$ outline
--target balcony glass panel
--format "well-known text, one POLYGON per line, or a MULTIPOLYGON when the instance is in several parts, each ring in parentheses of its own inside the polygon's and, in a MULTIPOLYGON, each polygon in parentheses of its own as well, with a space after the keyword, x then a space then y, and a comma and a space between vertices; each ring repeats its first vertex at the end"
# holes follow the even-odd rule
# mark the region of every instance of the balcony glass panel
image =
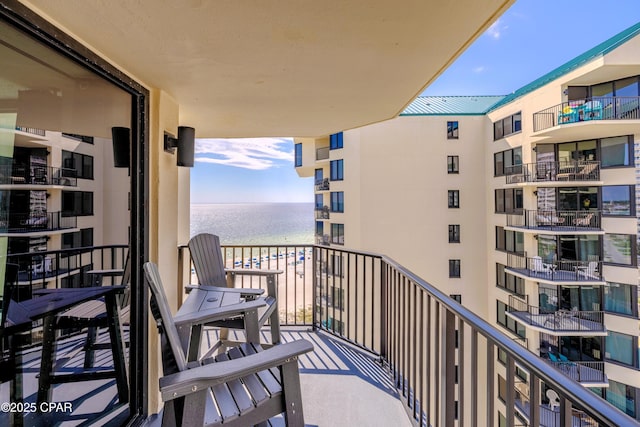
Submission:
MULTIPOLYGON (((130 177, 127 168, 115 169, 112 158, 111 127, 132 127, 132 106, 141 101, 133 102, 132 95, 68 58, 75 57, 67 45, 64 56, 0 20, 0 95, 3 105, 0 115, 0 174, 10 173, 0 179, 3 187, 0 197, 0 220, 4 235, 0 237, 0 299, 2 303, 0 331, 0 402, 24 402, 26 407, 40 408, 40 403, 69 402, 72 410, 56 413, 24 411, 0 413, 0 425, 56 425, 63 421, 79 424, 103 423, 107 412, 126 418, 129 408, 129 387, 125 365, 133 346, 126 350, 130 328, 135 328, 131 321, 115 314, 117 293, 125 289, 108 286, 117 283, 108 278, 103 283, 90 274, 91 270, 122 269, 128 250, 130 217, 129 202, 130 177), (63 132, 95 138, 95 144, 85 144, 64 136, 63 132), (74 186, 75 193, 59 189, 32 189, 33 185, 74 186), (108 247, 102 251, 82 246, 87 243, 108 247), (50 232, 63 229, 74 235, 63 237, 50 232), (82 232, 77 228, 76 215, 82 215, 82 232), (91 313, 85 302, 92 303, 95 311, 91 313), (26 235, 13 235, 12 230, 26 235)), ((101 67, 93 59, 90 66, 101 67)))
POLYGON ((637 286, 633 285, 614 283, 608 282, 604 287, 604 307, 605 311, 627 315, 633 315, 633 296, 637 291, 637 286))
POLYGON ((620 137, 606 138, 601 140, 601 163, 602 167, 621 166, 626 166, 630 165, 630 153, 629 138, 625 135, 620 137))

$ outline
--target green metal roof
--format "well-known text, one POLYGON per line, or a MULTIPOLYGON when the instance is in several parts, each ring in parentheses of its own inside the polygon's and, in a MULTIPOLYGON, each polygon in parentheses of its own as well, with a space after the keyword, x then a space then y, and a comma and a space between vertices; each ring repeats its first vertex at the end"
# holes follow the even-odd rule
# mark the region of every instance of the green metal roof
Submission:
POLYGON ((515 100, 520 97, 539 88, 581 66, 585 65, 595 59, 599 58, 620 46, 639 34, 640 34, 640 21, 638 23, 630 27, 587 51, 573 59, 553 70, 507 96, 489 108, 488 112, 496 109, 515 100))
POLYGON ((420 96, 413 101, 399 116, 448 115, 483 115, 495 104, 505 97, 503 96, 420 96))

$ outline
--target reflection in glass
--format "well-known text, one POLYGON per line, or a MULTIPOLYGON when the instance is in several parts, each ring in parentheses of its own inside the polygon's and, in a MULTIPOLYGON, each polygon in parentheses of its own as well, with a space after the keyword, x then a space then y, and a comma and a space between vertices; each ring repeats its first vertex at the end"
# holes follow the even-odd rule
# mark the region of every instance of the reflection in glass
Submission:
POLYGON ((627 216, 631 215, 631 192, 629 186, 602 186, 602 209, 603 215, 619 216, 627 216))
POLYGON ((27 413, 22 421, 17 414, 0 413, 0 424, 53 425, 71 419, 76 423, 88 423, 106 415, 125 415, 128 410, 127 372, 116 361, 128 362, 127 340, 129 328, 128 307, 111 296, 120 291, 110 285, 120 283, 118 278, 102 278, 95 270, 123 269, 128 252, 129 234, 128 192, 130 180, 126 170, 114 168, 111 145, 111 126, 131 127, 131 96, 79 65, 0 21, 0 103, 0 286, 3 323, 0 328, 1 359, 16 363, 17 369, 4 373, 0 387, 0 402, 22 401, 26 403, 71 402, 73 411, 53 414, 27 413), (121 328, 85 327, 99 315, 87 312, 85 302, 94 304, 95 313, 105 316, 107 304, 121 304, 121 315, 110 319, 122 326, 123 337, 112 339, 109 333, 121 328), (103 299, 91 298, 90 290, 106 292, 103 299), (14 269, 17 273, 13 281, 6 272, 14 269), (72 319, 69 324, 63 323, 64 318, 72 319), (80 373, 86 377, 68 377, 80 373), (87 382, 87 372, 94 376, 87 382), (96 349, 95 342, 103 343, 96 349))

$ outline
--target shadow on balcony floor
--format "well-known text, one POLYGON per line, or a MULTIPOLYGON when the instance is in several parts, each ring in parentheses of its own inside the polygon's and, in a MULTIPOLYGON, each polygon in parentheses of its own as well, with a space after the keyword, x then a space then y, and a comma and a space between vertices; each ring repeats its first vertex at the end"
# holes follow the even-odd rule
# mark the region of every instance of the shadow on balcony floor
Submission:
MULTIPOLYGON (((305 339, 313 343, 314 351, 300 357, 299 362, 305 419, 307 426, 353 426, 358 425, 377 426, 408 426, 412 425, 396 392, 392 379, 377 361, 376 357, 328 334, 297 328, 283 328, 282 341, 287 342, 297 339, 305 339)), ((203 347, 208 347, 217 341, 216 331, 210 331, 203 343, 203 347)), ((284 426, 283 417, 276 417, 271 420, 271 426, 284 426)), ((269 332, 263 329, 262 338, 265 342, 269 342, 269 332)), ((242 339, 242 336, 231 337, 231 339, 242 339)))
MULTIPOLYGON (((412 425, 397 394, 392 380, 386 371, 379 364, 376 357, 328 334, 297 328, 283 328, 282 339, 286 342, 298 339, 305 339, 313 343, 315 351, 301 357, 299 361, 306 426, 352 426, 356 425, 405 426, 412 425)), ((115 380, 100 380, 55 385, 53 389, 53 402, 72 402, 73 413, 53 413, 46 416, 29 414, 25 418, 25 425, 49 426, 94 425, 120 425, 127 408, 117 402, 115 380)), ((40 347, 25 351, 22 362, 24 402, 35 402, 38 385, 37 379, 41 356, 40 347)), ((60 373, 69 373, 82 366, 84 353, 71 351, 83 343, 85 335, 81 334, 58 342, 58 361, 71 354, 60 373)), ((112 359, 109 351, 97 351, 95 367, 112 367, 112 359)), ((0 384, 0 402, 9 402, 9 382, 0 384)), ((217 333, 213 330, 206 332, 203 348, 217 341, 217 333)), ((270 422, 272 426, 284 426, 284 418, 275 416, 270 422)), ((0 413, 0 425, 10 425, 8 413, 0 413)), ((160 426, 160 419, 153 415, 147 425, 160 426)), ((263 330, 263 340, 268 341, 269 331, 263 330)), ((100 335, 108 340, 108 334, 104 333, 100 335)), ((230 339, 243 339, 241 335, 230 339)))

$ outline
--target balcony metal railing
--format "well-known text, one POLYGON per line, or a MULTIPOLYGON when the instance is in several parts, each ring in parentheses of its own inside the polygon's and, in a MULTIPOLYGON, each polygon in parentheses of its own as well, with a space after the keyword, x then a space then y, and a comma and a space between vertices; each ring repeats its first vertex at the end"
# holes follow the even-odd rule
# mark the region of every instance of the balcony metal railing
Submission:
POLYGON ((540 111, 533 115, 534 132, 565 124, 598 120, 636 120, 640 119, 640 97, 637 96, 633 97, 612 97, 590 98, 565 102, 540 111))
POLYGON ((601 230, 601 211, 592 210, 574 211, 538 210, 526 210, 519 214, 507 214, 507 226, 544 231, 576 232, 585 231, 596 231, 601 230))
MULTIPOLYGON (((62 288, 66 278, 85 270, 123 268, 128 249, 128 245, 110 245, 108 246, 96 246, 50 251, 8 254, 5 262, 19 265, 18 283, 20 288, 18 292, 30 297, 32 289, 53 288, 62 288)), ((88 276, 82 276, 81 284, 87 285, 88 276)))
POLYGON ((541 162, 505 167, 506 184, 549 182, 580 181, 600 181, 600 161, 581 160, 579 161, 567 161, 541 162))
POLYGON ((16 126, 16 130, 23 132, 29 133, 41 136, 45 136, 45 130, 36 128, 16 126))
MULTIPOLYGON (((11 296, 17 301, 33 298, 33 291, 40 289, 54 289, 81 286, 95 286, 100 284, 90 282, 93 277, 87 271, 123 268, 127 255, 128 245, 110 245, 108 246, 96 246, 50 251, 9 254, 4 257, 0 258, 0 262, 5 263, 18 264, 18 282, 11 296)), ((37 322, 25 342, 26 345, 37 345, 41 343, 42 335, 37 322)), ((62 335, 66 336, 77 331, 65 330, 62 335)), ((109 282, 110 278, 105 278, 105 284, 109 282)))
POLYGON ((532 278, 557 282, 598 282, 602 281, 602 262, 594 260, 589 261, 569 260, 558 260, 550 262, 545 261, 539 256, 530 257, 509 253, 507 255, 507 268, 513 272, 532 278))
POLYGON ((571 333, 574 335, 580 335, 580 332, 600 332, 605 333, 606 329, 604 323, 604 311, 598 311, 558 310, 549 310, 530 305, 527 301, 524 301, 510 294, 508 301, 508 312, 514 314, 522 323, 537 327, 542 328, 555 333, 571 333))
POLYGON ((328 147, 322 147, 316 149, 316 159, 317 161, 329 159, 330 152, 330 148, 328 147))
POLYGON ((62 216, 62 212, 43 212, 37 211, 24 214, 17 214, 4 212, 0 214, 0 233, 23 233, 44 232, 68 229, 77 227, 77 216, 62 216))
MULTIPOLYGON (((515 400, 516 363, 528 376, 528 408, 540 408, 529 413, 529 425, 540 425, 542 411, 541 392, 543 384, 555 390, 560 397, 560 408, 552 414, 565 422, 551 425, 571 425, 572 416, 579 411, 604 426, 636 425, 640 424, 578 384, 558 376, 545 361, 527 350, 497 329, 394 261, 378 254, 317 246, 291 250, 287 247, 271 246, 224 246, 223 251, 227 265, 247 265, 247 259, 262 259, 258 268, 286 268, 286 273, 280 276, 278 303, 283 324, 309 325, 334 335, 371 352, 388 368, 406 409, 419 425, 455 425, 455 421, 488 426, 497 424, 497 412, 494 402, 498 395, 496 360, 497 352, 506 354, 506 416, 508 425, 513 425, 516 419, 515 400)), ((188 269, 188 253, 183 246, 179 257, 188 269)), ((246 282, 251 287, 257 282, 246 282)))
POLYGON ((580 383, 606 384, 608 381, 605 371, 604 362, 600 361, 559 361, 559 362, 548 360, 546 361, 567 376, 580 383))
POLYGON ((0 165, 0 185, 5 185, 9 184, 14 185, 24 184, 33 185, 52 185, 77 186, 76 169, 40 166, 4 165, 0 165))
POLYGON ((329 235, 325 234, 317 234, 315 237, 315 241, 317 245, 328 245, 331 243, 331 239, 329 235))
POLYGON ((328 191, 330 188, 330 180, 327 178, 325 178, 321 180, 317 180, 315 183, 315 191, 328 191))
POLYGON ((315 215, 316 219, 329 219, 330 217, 330 211, 328 206, 324 206, 322 207, 316 207, 315 210, 315 215))

